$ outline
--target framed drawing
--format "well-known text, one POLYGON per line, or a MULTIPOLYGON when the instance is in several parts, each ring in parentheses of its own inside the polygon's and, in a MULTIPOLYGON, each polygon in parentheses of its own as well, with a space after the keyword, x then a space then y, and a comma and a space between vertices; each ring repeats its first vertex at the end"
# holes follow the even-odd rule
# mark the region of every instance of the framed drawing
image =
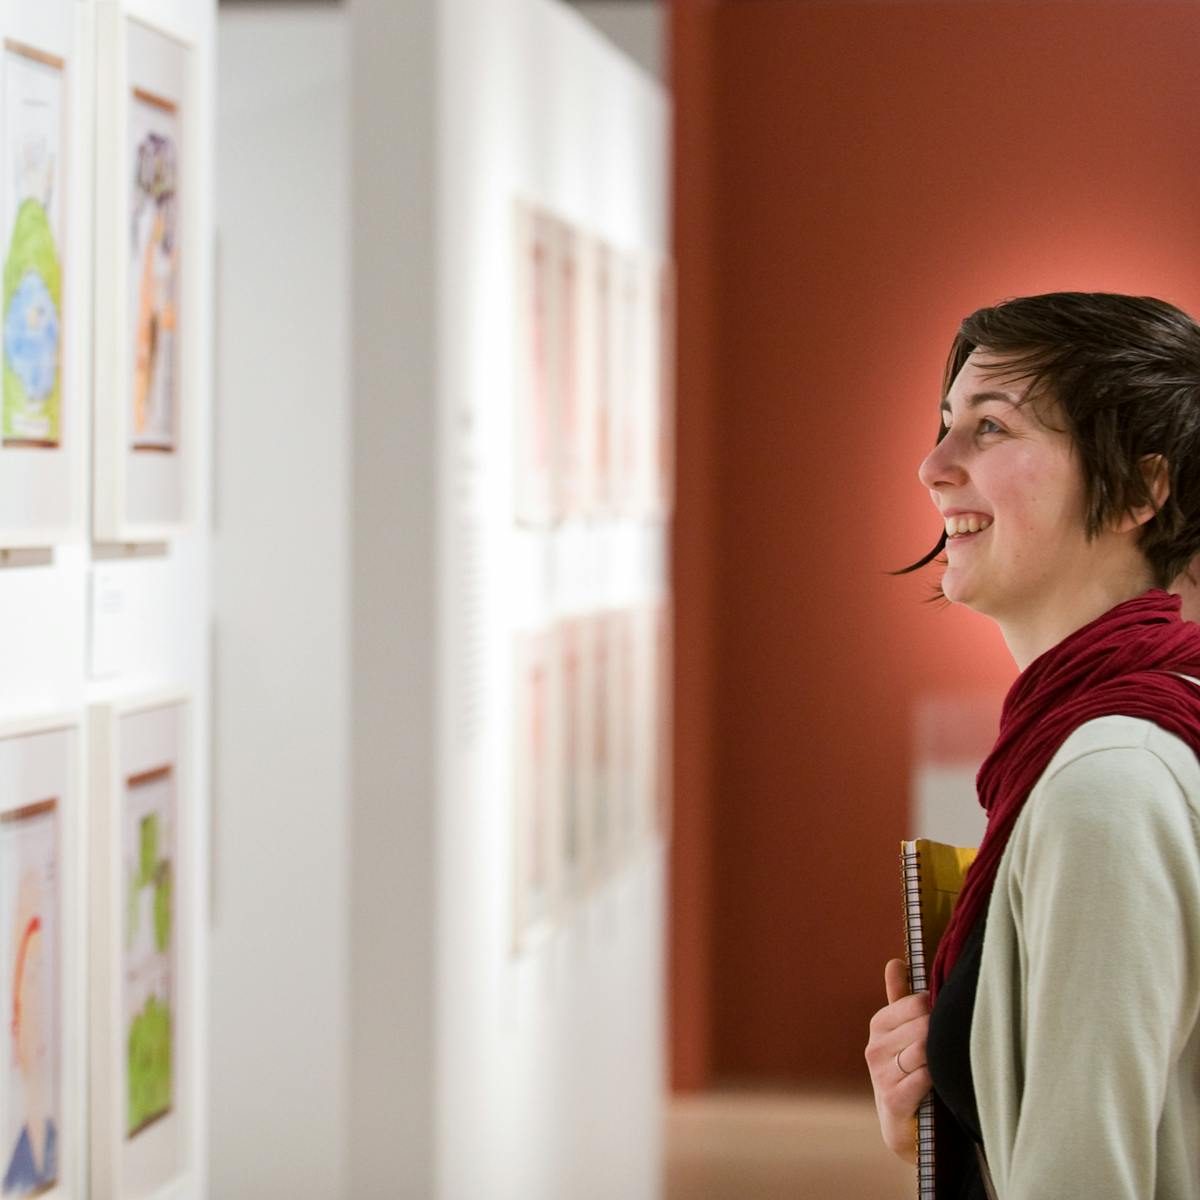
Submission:
POLYGON ((560 238, 556 221, 544 211, 518 201, 515 207, 515 346, 516 350, 514 452, 513 460, 515 518, 520 525, 547 526, 554 520, 557 505, 555 465, 559 343, 557 326, 560 238))
POLYGON ((615 253, 613 258, 612 305, 611 385, 612 459, 613 480, 611 494, 612 508, 619 515, 636 515, 640 472, 638 368, 639 342, 639 312, 642 282, 637 261, 631 254, 615 253))
POLYGON ((586 678, 591 696, 586 712, 589 728, 587 739, 590 747, 590 872, 594 884, 600 881, 614 865, 617 832, 616 821, 616 725, 614 721, 615 677, 611 625, 607 612, 598 612, 587 618, 585 645, 589 662, 586 678))
POLYGON ((597 290, 596 277, 599 262, 600 244, 599 239, 575 230, 573 249, 576 271, 573 298, 564 307, 564 312, 570 314, 573 346, 573 379, 575 392, 576 434, 570 456, 570 466, 572 482, 568 515, 592 519, 599 511, 596 463, 597 459, 595 442, 598 430, 598 390, 599 386, 597 290))
POLYGON ((119 300, 96 307, 93 536, 97 542, 165 541, 187 523, 196 408, 191 395, 195 313, 189 282, 195 277, 189 194, 195 195, 195 141, 192 109, 194 57, 191 47, 175 36, 123 14, 117 4, 104 0, 97 4, 97 159, 113 168, 101 173, 96 199, 97 293, 119 300))
POLYGON ((515 688, 513 754, 514 764, 513 944, 516 951, 524 950, 553 928, 557 913, 559 877, 558 860, 554 850, 558 840, 555 799, 560 779, 557 726, 555 640, 553 630, 537 630, 517 634, 514 646, 514 682, 515 688))
POLYGON ((614 317, 615 273, 616 255, 607 242, 599 241, 594 248, 594 270, 591 276, 593 289, 594 393, 589 440, 592 453, 591 512, 597 516, 608 516, 614 508, 615 485, 614 481, 615 383, 617 377, 615 369, 616 323, 614 317))
POLYGON ((614 850, 617 861, 623 862, 636 849, 640 808, 638 788, 640 777, 638 766, 643 731, 639 726, 636 626, 634 609, 623 608, 608 613, 606 617, 612 678, 610 697, 610 720, 613 733, 613 800, 614 850))
POLYGON ((78 757, 80 738, 79 722, 66 718, 0 727, 0 1001, 3 1005, 6 1037, 0 1038, 0 1196, 82 1200, 86 1118, 84 1092, 86 1047, 84 885, 78 757))
POLYGON ((191 1002, 196 977, 197 915, 193 901, 197 832, 190 786, 190 703, 178 694, 94 707, 90 714, 92 805, 91 856, 92 992, 91 1195, 111 1200, 190 1197, 194 1193, 197 1163, 193 1124, 199 1098, 192 1040, 194 1024, 191 1002))
POLYGON ((582 404, 581 343, 581 277, 583 238, 579 230, 568 222, 555 222, 558 246, 554 261, 557 278, 556 292, 558 313, 555 324, 557 343, 555 358, 557 365, 556 405, 552 427, 554 431, 553 467, 556 486, 554 512, 566 520, 582 516, 584 493, 582 439, 584 431, 582 404))
POLYGON ((556 641, 559 657, 559 698, 555 707, 560 715, 560 734, 558 744, 561 761, 560 812, 558 819, 562 888, 565 899, 578 900, 585 894, 590 878, 590 839, 591 775, 586 733, 588 727, 587 710, 591 700, 588 675, 590 665, 586 642, 589 624, 583 617, 562 620, 558 625, 556 641))
POLYGON ((662 789, 666 782, 664 773, 668 759, 666 742, 669 725, 668 697, 665 693, 666 645, 666 608, 664 599, 638 605, 632 614, 636 652, 635 675, 636 782, 635 787, 638 843, 651 844, 662 831, 664 818, 662 789))
POLYGON ((42 6, 17 6, 6 22, 0 45, 0 189, 0 251, 3 255, 2 369, 0 373, 0 548, 46 547, 81 536, 85 449, 81 405, 88 374, 85 361, 87 296, 86 256, 71 253, 83 240, 84 223, 90 215, 71 198, 86 194, 77 181, 85 177, 87 158, 74 68, 79 40, 79 6, 69 0, 51 0, 42 6))
POLYGON ((666 519, 671 515, 674 505, 675 428, 676 412, 675 384, 676 378, 676 295, 674 263, 669 259, 662 259, 658 262, 654 281, 657 313, 654 334, 655 358, 655 427, 656 443, 653 456, 655 506, 659 515, 666 519))
POLYGON ((670 840, 672 822, 673 796, 674 665, 672 605, 669 597, 663 597, 652 608, 654 651, 654 727, 655 735, 654 772, 654 799, 656 832, 665 842, 670 840))
POLYGON ((664 298, 663 287, 663 265, 660 256, 646 252, 631 258, 633 288, 630 297, 633 327, 629 388, 632 459, 630 464, 631 510, 638 516, 653 520, 665 516, 664 493, 667 485, 664 473, 664 458, 667 451, 663 385, 662 330, 664 298))

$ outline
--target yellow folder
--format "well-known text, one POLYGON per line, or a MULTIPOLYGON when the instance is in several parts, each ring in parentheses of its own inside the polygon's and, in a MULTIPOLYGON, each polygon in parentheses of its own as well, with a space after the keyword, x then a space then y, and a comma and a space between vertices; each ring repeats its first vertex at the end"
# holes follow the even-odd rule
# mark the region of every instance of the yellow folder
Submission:
MULTIPOLYGON (((946 929, 969 867, 976 856, 977 849, 952 846, 926 839, 917 839, 900 843, 903 887, 905 947, 911 990, 915 992, 928 988, 937 946, 946 929)), ((922 1103, 917 1113, 918 1200, 935 1200, 935 1164, 934 1109, 932 1093, 922 1103)))

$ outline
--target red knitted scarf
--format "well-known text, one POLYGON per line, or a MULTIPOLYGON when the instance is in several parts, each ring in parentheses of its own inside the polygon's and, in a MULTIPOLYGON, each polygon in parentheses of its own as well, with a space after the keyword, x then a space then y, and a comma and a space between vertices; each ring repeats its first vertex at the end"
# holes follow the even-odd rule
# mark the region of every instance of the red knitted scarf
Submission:
POLYGON ((1200 758, 1200 689, 1171 672, 1200 677, 1200 625, 1180 620, 1181 599, 1157 588, 1113 608, 1042 654, 1020 674, 1004 700, 998 740, 977 774, 977 796, 987 815, 986 832, 936 956, 931 980, 934 999, 955 963, 971 929, 988 902, 1003 851, 1030 792, 1066 738, 1083 723, 1102 716, 1121 715, 1147 719, 1181 738, 1200 758))

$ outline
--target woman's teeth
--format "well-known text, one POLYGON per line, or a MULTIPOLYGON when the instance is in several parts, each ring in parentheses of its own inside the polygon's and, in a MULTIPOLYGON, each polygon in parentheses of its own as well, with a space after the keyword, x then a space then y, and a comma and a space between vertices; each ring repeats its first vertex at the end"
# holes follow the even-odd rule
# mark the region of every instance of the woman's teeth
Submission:
POLYGON ((947 536, 952 538, 978 532, 986 529, 992 524, 992 519, 986 515, 978 514, 964 514, 945 518, 945 528, 947 536))

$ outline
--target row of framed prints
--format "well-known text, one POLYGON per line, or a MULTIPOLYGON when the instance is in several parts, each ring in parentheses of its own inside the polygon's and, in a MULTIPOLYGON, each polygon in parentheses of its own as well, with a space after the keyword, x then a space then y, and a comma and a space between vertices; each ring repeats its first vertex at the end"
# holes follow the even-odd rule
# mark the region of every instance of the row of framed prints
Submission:
POLYGON ((194 260, 193 145, 194 48, 179 36, 126 15, 114 0, 86 6, 75 0, 30 0, 3 6, 0 24, 0 253, 4 255, 0 408, 0 547, 46 547, 83 537, 88 448, 92 462, 91 537, 105 543, 163 541, 184 526, 192 451, 190 428, 194 312, 189 310, 188 272, 194 260))
POLYGON ((521 525, 546 526, 565 520, 622 517, 661 519, 670 512, 672 491, 674 400, 674 277, 671 262, 655 254, 626 252, 537 206, 517 201, 515 208, 515 315, 516 379, 514 479, 515 520, 521 525))
POLYGON ((586 614, 517 634, 514 647, 514 765, 513 946, 518 952, 554 925, 654 841, 668 835, 670 803, 670 631, 667 605, 660 604, 586 614))
POLYGON ((198 1166, 190 1130, 199 1095, 190 1043, 195 957, 191 901, 196 842, 195 809, 189 793, 189 701, 183 695, 160 695, 135 702, 96 706, 87 713, 88 771, 82 771, 84 721, 77 717, 45 719, 0 727, 0 995, 8 1037, 0 1038, 0 1192, 5 1197, 45 1196, 73 1200, 87 1194, 114 1199, 185 1194, 198 1166))

